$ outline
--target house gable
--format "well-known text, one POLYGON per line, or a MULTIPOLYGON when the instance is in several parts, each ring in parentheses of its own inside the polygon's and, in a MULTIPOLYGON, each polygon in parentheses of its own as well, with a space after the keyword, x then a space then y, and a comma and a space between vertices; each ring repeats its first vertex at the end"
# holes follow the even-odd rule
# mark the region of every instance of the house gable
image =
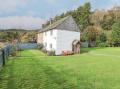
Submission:
POLYGON ((56 27, 56 29, 64 30, 73 31, 79 32, 80 31, 79 28, 76 23, 72 16, 69 16, 68 18, 56 27))
POLYGON ((41 31, 40 29, 40 33, 43 32, 44 32, 55 29, 61 30, 74 31, 79 32, 80 31, 79 28, 76 23, 72 16, 68 16, 64 18, 61 18, 63 19, 56 21, 58 22, 54 22, 54 23, 50 25, 45 28, 44 27, 41 31))

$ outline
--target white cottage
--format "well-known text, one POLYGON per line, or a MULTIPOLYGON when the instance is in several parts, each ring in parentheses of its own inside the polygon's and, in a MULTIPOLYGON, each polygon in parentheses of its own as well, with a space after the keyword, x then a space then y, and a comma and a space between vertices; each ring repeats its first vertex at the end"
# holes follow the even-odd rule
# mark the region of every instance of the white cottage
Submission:
POLYGON ((67 51, 72 51, 70 52, 74 51, 73 45, 72 45, 75 40, 78 40, 79 42, 80 38, 80 32, 79 28, 76 23, 72 16, 68 16, 52 24, 45 28, 40 31, 39 30, 37 43, 42 43, 46 49, 46 50, 50 51, 54 50, 56 55, 58 55, 62 54, 63 50, 64 52, 67 51))

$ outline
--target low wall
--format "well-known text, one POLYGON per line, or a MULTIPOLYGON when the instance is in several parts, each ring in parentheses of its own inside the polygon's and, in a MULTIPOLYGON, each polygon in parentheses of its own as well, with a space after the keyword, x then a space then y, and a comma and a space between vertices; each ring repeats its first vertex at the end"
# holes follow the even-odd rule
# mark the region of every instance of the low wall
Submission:
POLYGON ((38 48, 38 44, 36 43, 20 43, 16 45, 17 49, 21 50, 30 49, 37 49, 38 48))
POLYGON ((88 42, 81 42, 81 48, 88 48, 89 47, 88 42))

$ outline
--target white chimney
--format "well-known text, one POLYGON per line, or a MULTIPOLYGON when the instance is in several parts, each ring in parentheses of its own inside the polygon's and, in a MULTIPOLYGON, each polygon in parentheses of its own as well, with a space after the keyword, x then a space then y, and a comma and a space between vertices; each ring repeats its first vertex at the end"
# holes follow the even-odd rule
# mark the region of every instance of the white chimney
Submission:
POLYGON ((52 18, 50 18, 50 27, 52 24, 52 18))

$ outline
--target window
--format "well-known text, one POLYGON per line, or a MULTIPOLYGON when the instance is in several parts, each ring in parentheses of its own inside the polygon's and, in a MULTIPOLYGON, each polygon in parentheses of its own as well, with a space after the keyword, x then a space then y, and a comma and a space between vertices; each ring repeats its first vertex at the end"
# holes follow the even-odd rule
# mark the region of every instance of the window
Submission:
POLYGON ((45 43, 45 47, 47 47, 47 43, 45 43))
POLYGON ((50 44, 50 48, 52 49, 52 44, 50 44))
POLYGON ((50 35, 53 35, 53 30, 51 30, 50 33, 50 35))
POLYGON ((47 35, 46 31, 45 33, 45 37, 47 35))

